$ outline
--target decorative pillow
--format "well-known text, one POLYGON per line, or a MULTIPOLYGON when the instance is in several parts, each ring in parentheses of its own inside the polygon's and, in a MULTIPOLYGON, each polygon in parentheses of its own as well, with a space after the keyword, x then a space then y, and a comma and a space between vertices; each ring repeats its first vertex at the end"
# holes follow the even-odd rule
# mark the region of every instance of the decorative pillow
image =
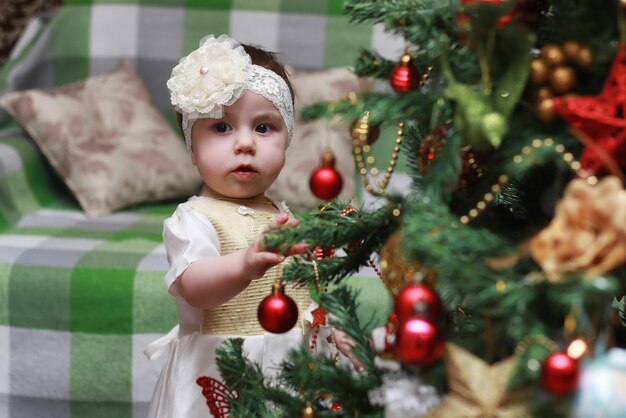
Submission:
POLYGON ((201 180, 182 141, 152 103, 144 83, 127 62, 123 61, 110 72, 58 88, 43 90, 28 90, 10 93, 0 98, 0 103, 29 134, 72 192, 88 216, 101 216, 138 203, 192 195, 199 190, 201 180))
POLYGON ((326 101, 334 101, 350 92, 360 93, 363 88, 363 83, 359 83, 359 78, 347 68, 335 68, 327 70, 310 72, 290 70, 292 84, 295 91, 296 121, 293 139, 287 150, 286 163, 279 177, 269 190, 268 195, 277 200, 285 200, 293 210, 306 211, 316 208, 321 201, 312 194, 309 185, 311 173, 320 166, 324 149, 328 146, 336 156, 335 169, 341 174, 343 182, 342 190, 338 198, 345 201, 351 199, 355 193, 354 166, 349 128, 346 124, 337 122, 330 123, 324 120, 303 123, 300 117, 300 110, 305 106, 326 101))

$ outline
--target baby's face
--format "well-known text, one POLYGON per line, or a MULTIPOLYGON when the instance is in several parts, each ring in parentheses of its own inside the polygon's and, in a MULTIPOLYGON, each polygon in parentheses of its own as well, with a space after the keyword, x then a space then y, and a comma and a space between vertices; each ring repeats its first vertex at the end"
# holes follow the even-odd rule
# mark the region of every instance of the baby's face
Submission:
POLYGON ((192 159, 205 183, 202 195, 214 197, 247 198, 260 198, 276 179, 284 165, 288 134, 287 129, 279 112, 271 102, 262 96, 247 90, 233 105, 224 108, 224 117, 220 119, 197 119, 192 128, 192 159))

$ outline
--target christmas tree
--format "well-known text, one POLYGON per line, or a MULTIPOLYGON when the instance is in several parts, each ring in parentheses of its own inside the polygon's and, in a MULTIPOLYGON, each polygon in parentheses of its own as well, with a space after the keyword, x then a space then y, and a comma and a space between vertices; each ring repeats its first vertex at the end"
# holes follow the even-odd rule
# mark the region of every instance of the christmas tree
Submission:
POLYGON ((270 382, 241 353, 241 340, 232 340, 222 347, 218 364, 230 392, 230 416, 339 417, 419 417, 626 416, 626 368, 623 347, 623 292, 626 282, 626 194, 624 187, 626 163, 626 1, 607 0, 346 0, 344 10, 358 24, 379 24, 406 39, 406 52, 393 62, 372 51, 355 51, 357 75, 383 80, 392 87, 306 108, 303 116, 308 119, 341 117, 352 123, 351 138, 355 161, 365 190, 385 202, 374 211, 337 201, 324 202, 315 212, 298 214, 302 225, 267 236, 268 249, 304 241, 310 244, 311 255, 295 259, 284 271, 282 279, 308 286, 328 317, 321 319, 346 332, 354 342, 353 354, 365 368, 360 373, 328 356, 316 355, 309 345, 290 354, 277 381, 270 382), (365 265, 373 265, 395 301, 386 328, 374 337, 356 315, 359 294, 340 285, 343 280, 365 265), (387 170, 375 179, 369 176, 368 155, 381 127, 394 126, 396 138, 387 170), (386 191, 399 152, 406 155, 411 170, 412 188, 401 195, 386 191))

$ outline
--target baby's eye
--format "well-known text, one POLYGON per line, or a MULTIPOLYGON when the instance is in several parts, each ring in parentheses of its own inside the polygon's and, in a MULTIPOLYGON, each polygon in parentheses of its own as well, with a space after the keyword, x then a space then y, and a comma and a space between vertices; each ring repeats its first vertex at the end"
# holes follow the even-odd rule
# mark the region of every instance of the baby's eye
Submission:
POLYGON ((214 129, 219 133, 224 133, 229 131, 232 130, 231 126, 228 124, 224 122, 219 122, 214 125, 214 129))
POLYGON ((273 129, 272 125, 267 123, 263 123, 258 125, 257 124, 256 130, 257 132, 265 134, 271 132, 273 129))

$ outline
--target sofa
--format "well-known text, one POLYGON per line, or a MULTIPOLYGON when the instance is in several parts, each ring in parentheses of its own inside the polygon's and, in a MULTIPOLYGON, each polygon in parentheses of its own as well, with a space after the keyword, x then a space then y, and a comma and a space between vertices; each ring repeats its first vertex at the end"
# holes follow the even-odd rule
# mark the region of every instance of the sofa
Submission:
MULTIPOLYGON (((243 42, 254 43, 278 52, 290 69, 297 94, 297 109, 321 101, 333 101, 350 92, 359 93, 369 86, 349 71, 361 47, 372 47, 396 57, 403 46, 379 26, 354 25, 342 12, 342 1, 263 0, 202 1, 196 0, 66 0, 58 10, 34 17, 21 34, 0 72, 0 417, 14 418, 45 417, 51 418, 144 417, 162 363, 147 361, 142 349, 176 324, 175 304, 162 282, 167 263, 162 243, 162 221, 199 188, 199 177, 189 168, 187 151, 176 127, 165 83, 179 58, 195 48, 199 39, 209 33, 226 33, 243 42), (113 144, 125 144, 120 152, 113 144)), ((287 201, 295 211, 314 210, 321 202, 308 190, 308 176, 319 164, 323 149, 332 148, 345 184, 340 197, 357 205, 375 205, 359 185, 351 154, 348 123, 335 120, 297 123, 296 134, 288 152, 286 168, 271 192, 273 198, 287 201)), ((390 302, 374 270, 365 268, 349 281, 362 291, 359 314, 373 326, 385 319, 390 302)), ((385 160, 394 138, 377 142, 375 153, 385 160)), ((400 168, 394 183, 399 188, 407 181, 400 168)))

